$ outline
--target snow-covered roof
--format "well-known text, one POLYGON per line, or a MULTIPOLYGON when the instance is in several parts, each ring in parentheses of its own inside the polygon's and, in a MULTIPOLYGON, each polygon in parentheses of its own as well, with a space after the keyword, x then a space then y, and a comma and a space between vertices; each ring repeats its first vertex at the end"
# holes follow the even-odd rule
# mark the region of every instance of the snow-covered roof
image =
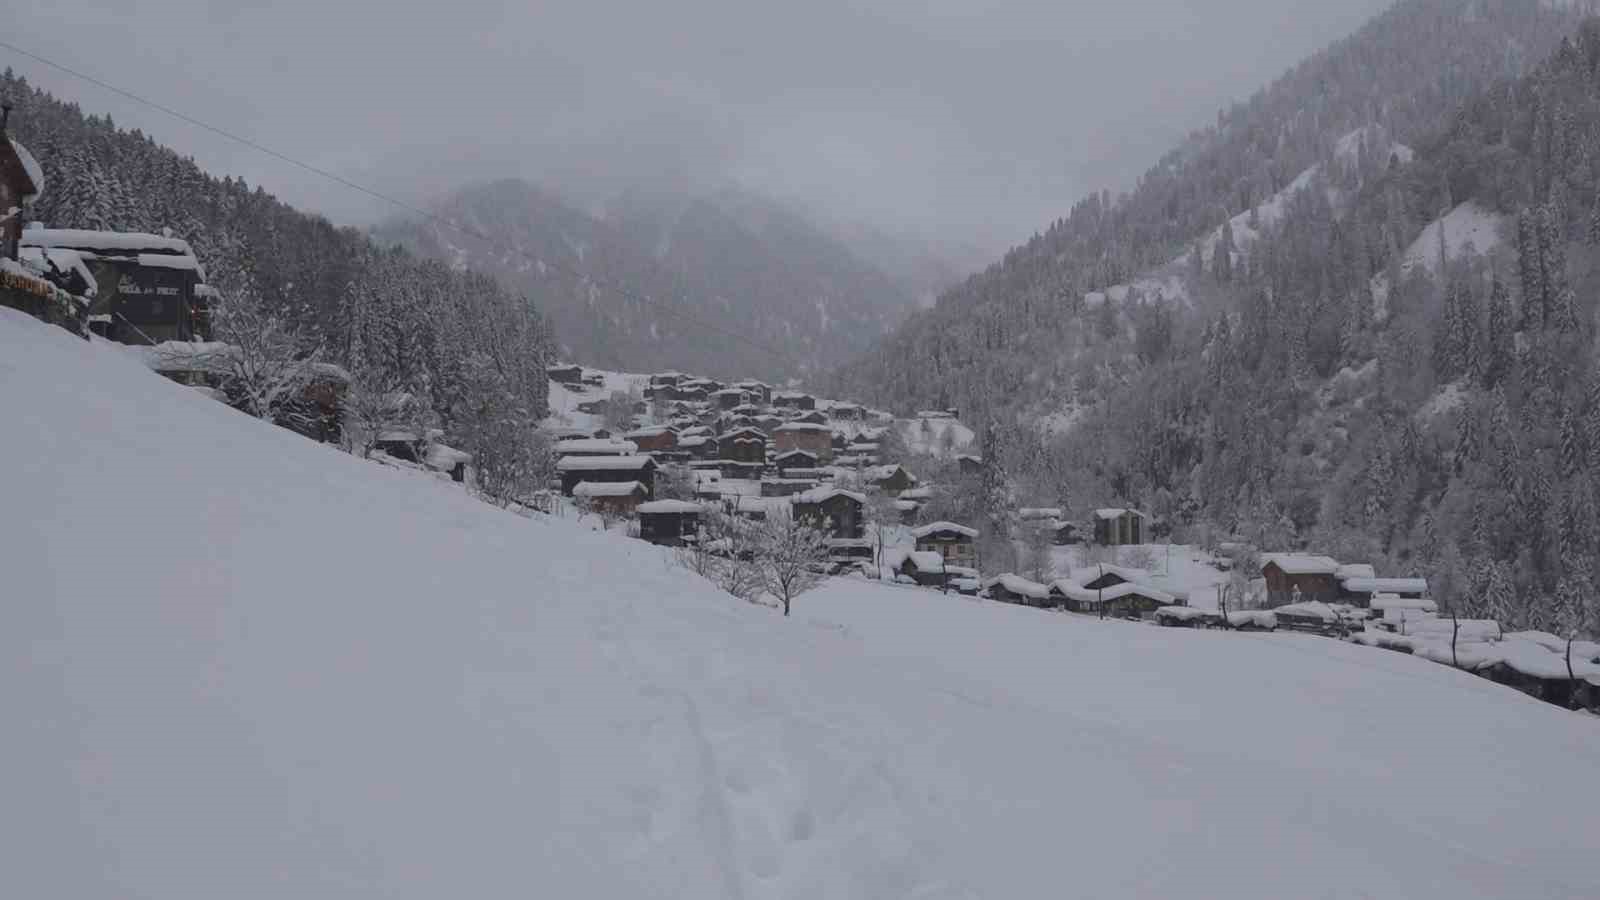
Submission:
POLYGON ((1299 603, 1290 604, 1275 608, 1274 612, 1278 615, 1287 615, 1321 619, 1327 622, 1335 622, 1340 618, 1338 613, 1328 604, 1317 601, 1308 601, 1299 603))
POLYGON ((1145 584, 1133 581, 1127 581, 1102 589, 1090 589, 1082 586, 1082 583, 1070 578, 1056 580, 1050 586, 1050 590, 1082 603, 1093 603, 1101 601, 1113 601, 1126 596, 1135 595, 1145 597, 1164 605, 1174 605, 1178 598, 1170 592, 1145 584))
POLYGON ((1392 578, 1350 577, 1343 580, 1344 587, 1349 591, 1356 593, 1387 593, 1394 594, 1423 593, 1427 591, 1427 583, 1425 578, 1392 578))
POLYGON ((980 532, 974 528, 946 521, 937 521, 914 528, 911 533, 914 538, 921 539, 942 532, 951 532, 971 538, 977 538, 980 532))
POLYGON ((911 500, 927 500, 932 498, 933 494, 933 488, 929 486, 923 486, 905 489, 901 491, 898 496, 902 499, 911 500))
POLYGON ((678 446, 683 449, 692 449, 700 447, 712 442, 712 438, 705 435, 694 435, 685 437, 680 436, 677 442, 678 446))
POLYGON ((429 467, 448 470, 460 464, 470 464, 473 458, 472 454, 441 443, 432 443, 428 446, 425 456, 425 462, 429 467))
MULTIPOLYGON (((1544 631, 1530 630, 1506 633, 1504 638, 1536 642, 1550 651, 1565 655, 1567 647, 1567 639, 1544 631)), ((1573 640, 1572 645, 1572 652, 1574 659, 1582 658, 1588 660, 1600 659, 1600 643, 1587 640, 1573 640)))
POLYGON ((1265 555, 1262 559, 1262 565, 1275 564, 1284 572, 1291 575, 1335 574, 1341 564, 1329 557, 1304 554, 1278 553, 1265 555))
POLYGON ((43 273, 49 266, 62 273, 73 272, 78 274, 86 284, 84 296, 94 296, 98 290, 98 285, 79 252, 68 248, 44 247, 20 247, 19 252, 19 260, 34 266, 43 273))
POLYGON ((1377 576, 1374 568, 1371 564, 1352 563, 1340 565, 1335 572, 1335 577, 1341 580, 1353 578, 1373 578, 1377 576))
POLYGON ((919 570, 926 573, 943 573, 945 569, 943 557, 937 552, 931 551, 913 551, 907 554, 907 560, 919 570))
POLYGON ((20 242, 25 246, 60 247, 93 252, 111 252, 123 255, 137 255, 146 253, 192 256, 193 252, 188 242, 182 239, 140 232, 119 232, 78 229, 56 229, 38 228, 24 231, 20 242))
POLYGON ((1143 518, 1147 518, 1147 515, 1139 510, 1126 508, 1102 508, 1095 511, 1096 517, 1107 520, 1114 519, 1130 514, 1143 518))
POLYGON ((646 492, 644 485, 637 481, 623 482, 592 482, 584 481, 577 484, 573 490, 573 497, 623 497, 646 492))
POLYGON ((206 276, 203 268, 194 256, 186 254, 140 253, 136 258, 139 265, 146 267, 163 268, 195 272, 203 280, 206 276))
POLYGON ((920 504, 916 501, 912 500, 904 500, 898 499, 893 502, 893 506, 897 511, 904 512, 909 512, 914 511, 920 508, 920 504))
POLYGON ((1185 606, 1162 606, 1156 610, 1156 615, 1186 621, 1191 621, 1203 619, 1216 615, 1216 612, 1185 606))
POLYGON ((624 436, 630 439, 656 437, 666 433, 674 431, 671 427, 662 425, 646 426, 627 432, 624 436))
POLYGON ((779 461, 791 458, 802 456, 810 460, 814 461, 819 458, 815 452, 797 448, 780 453, 774 458, 779 461))
POLYGON ((631 455, 637 452, 638 445, 630 441, 623 441, 612 439, 591 439, 560 440, 555 446, 556 453, 565 455, 582 454, 607 454, 616 456, 631 455))
POLYGON ((1053 519, 1060 519, 1063 515, 1063 510, 1059 508, 1022 508, 1018 510, 1018 517, 1025 521, 1053 519))
POLYGON ((637 510, 641 515, 656 514, 700 514, 704 508, 698 504, 686 501, 669 499, 648 502, 640 505, 637 510))
POLYGON ((636 471, 655 466, 655 460, 648 456, 625 455, 627 456, 569 456, 558 460, 557 467, 558 472, 581 471, 636 471))
POLYGON ((774 431, 781 432, 818 432, 831 433, 831 429, 827 426, 819 423, 813 423, 797 421, 786 423, 777 427, 774 431))
POLYGON ((806 504, 820 504, 839 496, 844 496, 858 503, 865 503, 867 498, 864 494, 835 487, 819 487, 794 496, 792 502, 806 504))
POLYGON ((1371 609, 1379 611, 1400 610, 1416 610, 1428 612, 1437 612, 1437 606, 1433 600, 1426 598, 1403 598, 1387 594, 1379 594, 1372 599, 1370 603, 1371 609))
POLYGON ((903 466, 896 464, 883 465, 871 467, 863 471, 863 476, 870 480, 879 481, 890 479, 898 473, 904 473, 911 483, 915 484, 918 480, 916 476, 905 470, 903 466))
POLYGON ((1114 574, 1126 582, 1146 583, 1153 577, 1147 570, 1110 564, 1093 564, 1072 569, 1066 576, 1057 580, 1056 584, 1068 584, 1081 586, 1089 584, 1108 574, 1114 574))
POLYGON ((46 183, 42 168, 26 147, 14 139, 9 139, 11 148, 18 158, 34 189, 23 193, 24 202, 30 202, 35 200, 45 192, 46 183))
POLYGON ((998 585, 1011 593, 1036 599, 1045 599, 1049 597, 1050 589, 1046 586, 1022 577, 1013 573, 1006 573, 994 577, 984 582, 984 588, 991 588, 998 585))

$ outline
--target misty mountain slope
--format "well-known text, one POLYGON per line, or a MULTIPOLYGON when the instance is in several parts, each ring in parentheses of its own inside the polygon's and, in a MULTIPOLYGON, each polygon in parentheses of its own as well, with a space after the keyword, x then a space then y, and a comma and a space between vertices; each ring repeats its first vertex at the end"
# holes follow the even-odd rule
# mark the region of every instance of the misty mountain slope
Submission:
MULTIPOLYGON (((1463 100, 1445 125, 1418 138, 1410 161, 1340 165, 1336 157, 1241 240, 1242 229, 1180 265, 1187 303, 1109 292, 1057 322, 1058 333, 1007 345, 1003 329, 989 320, 979 352, 1025 358, 1012 371, 1024 387, 994 396, 990 409, 1006 413, 989 440, 1025 502, 1082 509, 1130 504, 1151 512, 1157 525, 1202 542, 1236 536, 1269 550, 1307 548, 1397 574, 1427 576, 1434 598, 1466 615, 1490 616, 1509 627, 1600 634, 1600 371, 1595 362, 1600 266, 1600 89, 1600 20, 1589 20, 1523 77, 1496 82, 1463 100)), ((995 387, 978 381, 969 396, 995 387)))
POLYGON ((436 205, 435 212, 492 238, 486 242, 435 222, 390 222, 374 230, 380 239, 398 242, 453 264, 492 272, 510 288, 529 294, 551 317, 568 356, 595 366, 633 370, 682 369, 723 376, 796 377, 823 371, 863 351, 909 311, 914 300, 904 289, 801 216, 773 202, 731 189, 701 195, 684 191, 626 192, 597 218, 521 181, 501 181, 465 188, 436 205), (683 319, 713 322, 779 352, 749 346, 683 319), (607 287, 615 284, 651 299, 644 303, 607 287))
POLYGON ((793 619, 722 594, 644 542, 582 530, 571 519, 524 519, 476 501, 456 485, 359 460, 243 415, 146 370, 131 354, 0 309, 0 406, 23 424, 0 443, 0 549, 10 601, 0 639, 0 708, 7 712, 0 851, 8 886, 20 896, 207 898, 516 896, 753 898, 1028 897, 1070 890, 1097 897, 1368 895, 1455 898, 1595 896, 1600 817, 1592 776, 1600 761, 1592 721, 1436 663, 1310 636, 1198 632, 1094 620, 840 578, 798 600, 793 619))
MULTIPOLYGON (((950 406, 1007 410, 1061 397, 1074 378, 1052 347, 1071 346, 1087 311, 1078 298, 1131 280, 1186 253, 1195 241, 1277 193, 1312 167, 1333 162, 1342 138, 1378 125, 1386 138, 1414 148, 1447 127, 1460 104, 1508 75, 1516 75, 1544 57, 1580 21, 1576 9, 1532 0, 1407 0, 1289 72, 1250 100, 1218 113, 1218 124, 1194 135, 1159 161, 1127 195, 1092 194, 1036 237, 941 297, 934 309, 918 313, 840 375, 834 392, 898 410, 950 406)), ((1383 242, 1406 246, 1409 232, 1435 217, 1400 209, 1383 242)), ((1355 184, 1371 182, 1389 162, 1369 156, 1357 162, 1355 184)), ((1367 251, 1376 272, 1387 247, 1367 251)))

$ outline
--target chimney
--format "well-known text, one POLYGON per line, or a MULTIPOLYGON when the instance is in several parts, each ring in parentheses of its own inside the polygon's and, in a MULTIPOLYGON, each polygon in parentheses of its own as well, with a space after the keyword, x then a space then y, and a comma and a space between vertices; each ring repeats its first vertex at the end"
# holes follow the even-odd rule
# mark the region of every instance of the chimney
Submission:
POLYGON ((7 129, 7 125, 11 111, 13 107, 9 101, 0 101, 0 136, 6 135, 7 129))

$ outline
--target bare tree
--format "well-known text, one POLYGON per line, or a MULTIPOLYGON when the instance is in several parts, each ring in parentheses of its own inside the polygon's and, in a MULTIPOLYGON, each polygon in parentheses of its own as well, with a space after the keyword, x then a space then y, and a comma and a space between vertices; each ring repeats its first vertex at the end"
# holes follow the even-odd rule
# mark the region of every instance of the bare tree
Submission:
POLYGON ((753 524, 718 510, 708 510, 701 518, 701 530, 696 541, 679 549, 676 554, 680 565, 712 582, 728 594, 747 601, 753 600, 760 586, 756 563, 755 529, 753 524))
POLYGON ((322 345, 316 335, 297 326, 288 314, 271 308, 246 278, 236 278, 213 314, 214 332, 220 343, 193 352, 183 348, 199 366, 220 377, 231 400, 248 414, 282 424, 296 415, 306 387, 318 376, 322 345))
POLYGON ((1032 522, 1025 527, 1022 534, 1023 548, 1020 561, 1025 574, 1029 579, 1042 584, 1048 584, 1054 576, 1054 567, 1052 533, 1047 522, 1032 522))
POLYGON ((772 516, 759 525, 756 535, 756 567, 762 588, 780 601, 785 617, 790 614, 793 599, 818 586, 824 581, 827 558, 827 533, 791 516, 772 516))
POLYGON ((695 493, 695 482, 692 470, 683 465, 671 464, 661 466, 656 475, 654 495, 656 499, 669 499, 693 501, 695 493))
POLYGON ((899 512, 896 506, 896 500, 881 490, 875 490, 868 495, 868 501, 865 512, 867 520, 875 538, 875 565, 881 567, 884 547, 889 538, 899 526, 899 512))
POLYGON ((609 396, 602 410, 602 419, 605 427, 615 433, 625 432, 633 428, 635 420, 635 404, 640 400, 639 396, 615 390, 609 396))

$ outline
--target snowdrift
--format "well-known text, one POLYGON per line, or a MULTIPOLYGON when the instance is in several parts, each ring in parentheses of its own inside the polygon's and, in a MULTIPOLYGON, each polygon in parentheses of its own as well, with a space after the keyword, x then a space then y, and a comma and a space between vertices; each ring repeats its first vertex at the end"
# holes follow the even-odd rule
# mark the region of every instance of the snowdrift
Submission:
POLYGON ((1600 897, 1600 733, 1595 722, 1424 660, 1309 637, 1158 630, 842 580, 798 602, 793 620, 724 598, 646 545, 498 512, 431 478, 362 462, 250 419, 144 370, 132 356, 0 310, 0 589, 6 600, 0 647, 5 766, 0 767, 0 862, 9 895, 21 897, 748 897, 1317 896, 1600 897))

